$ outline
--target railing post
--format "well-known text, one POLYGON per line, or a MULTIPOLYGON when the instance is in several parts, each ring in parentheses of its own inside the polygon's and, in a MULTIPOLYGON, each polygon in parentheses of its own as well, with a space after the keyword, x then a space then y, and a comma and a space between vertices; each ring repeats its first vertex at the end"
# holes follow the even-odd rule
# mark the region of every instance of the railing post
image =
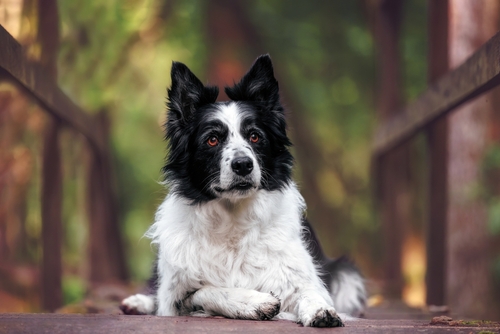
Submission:
MULTIPOLYGON (((125 259, 123 242, 119 222, 114 175, 112 171, 111 149, 107 147, 108 152, 104 152, 89 144, 88 157, 87 176, 88 180, 87 199, 89 218, 89 240, 88 244, 89 268, 89 279, 91 283, 100 283, 125 281, 129 278, 125 259)), ((96 132, 102 137, 101 141, 109 144, 109 120, 106 112, 101 110, 94 119, 96 132)))
MULTIPOLYGON (((479 194, 481 179, 481 170, 488 144, 488 130, 491 120, 491 113, 498 112, 497 106, 493 105, 491 93, 486 93, 480 97, 470 101, 455 109, 448 119, 449 124, 448 141, 449 158, 448 177, 448 191, 449 197, 447 227, 447 273, 446 284, 448 304, 455 312, 473 317, 498 317, 498 295, 494 296, 494 284, 492 272, 492 254, 490 244, 493 240, 488 232, 488 213, 486 204, 479 194)), ((457 67, 473 54, 498 31, 498 24, 500 5, 499 1, 477 1, 449 0, 449 9, 450 17, 449 60, 451 69, 457 67)), ((482 73, 487 67, 487 63, 478 63, 475 72, 482 73)), ((498 48, 485 49, 489 55, 494 55, 498 48)), ((498 68, 498 55, 495 55, 493 64, 498 68)))
POLYGON ((42 296, 42 308, 45 310, 53 311, 62 306, 63 301, 62 294, 62 265, 61 256, 62 234, 62 173, 59 141, 60 125, 58 120, 54 118, 49 118, 47 122, 44 138, 42 176, 42 196, 41 200, 42 210, 42 252, 41 274, 42 296))
MULTIPOLYGON (((401 298, 403 282, 401 262, 403 230, 408 218, 408 212, 409 206, 405 203, 408 187, 408 145, 404 145, 385 154, 374 161, 377 175, 377 193, 384 244, 384 280, 386 284, 384 291, 390 298, 401 298)), ((382 121, 387 119, 401 108, 401 87, 399 40, 402 6, 402 0, 385 0, 376 2, 374 32, 377 54, 378 100, 377 111, 379 120, 382 121)))
MULTIPOLYGON (((427 132, 429 165, 429 211, 427 231, 426 272, 426 305, 446 305, 445 287, 446 273, 446 234, 448 199, 448 119, 444 117, 431 124, 427 132)), ((449 5, 448 0, 429 0, 428 5, 429 16, 428 29, 429 34, 428 73, 429 84, 433 83, 449 70, 448 51, 448 28, 449 22, 448 13, 449 5)))
MULTIPOLYGON (((50 117, 47 122, 44 138, 42 179, 42 247, 43 251, 41 265, 42 309, 52 311, 62 306, 63 302, 62 289, 62 258, 61 253, 63 228, 62 219, 62 180, 63 176, 60 153, 59 138, 61 123, 56 117, 50 117)), ((53 77, 57 80, 57 57, 59 42, 59 28, 57 0, 38 0, 38 39, 41 49, 40 62, 53 77)))

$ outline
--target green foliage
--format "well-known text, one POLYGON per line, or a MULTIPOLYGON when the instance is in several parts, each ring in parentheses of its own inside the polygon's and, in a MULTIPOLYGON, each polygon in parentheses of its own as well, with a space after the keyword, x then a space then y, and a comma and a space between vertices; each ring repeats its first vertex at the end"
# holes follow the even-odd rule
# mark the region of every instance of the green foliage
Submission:
POLYGON ((481 169, 482 181, 479 187, 479 191, 486 203, 488 208, 488 230, 493 235, 500 235, 500 189, 498 185, 500 184, 500 146, 496 144, 490 146, 487 150, 483 159, 481 169))
POLYGON ((500 200, 499 198, 495 198, 489 205, 488 212, 488 226, 489 232, 493 235, 500 235, 500 200))
MULTIPOLYGON (((163 135, 165 88, 170 85, 169 72, 172 59, 182 61, 203 78, 211 51, 205 25, 208 1, 112 0, 108 1, 59 1, 62 29, 59 73, 61 85, 77 103, 90 112, 106 110, 112 117, 112 136, 121 216, 128 249, 134 250, 127 255, 134 279, 142 280, 148 276, 152 251, 148 241, 140 238, 152 221, 155 209, 166 192, 158 183, 165 150, 163 135)), ((335 248, 348 253, 355 249, 361 237, 377 247, 377 225, 373 208, 370 184, 370 146, 375 119, 374 108, 375 67, 372 36, 366 15, 358 1, 297 0, 292 3, 282 0, 253 0, 245 3, 251 21, 265 48, 273 57, 286 105, 290 105, 307 120, 312 140, 320 150, 316 179, 325 202, 336 214, 335 220, 341 228, 334 233, 335 241, 331 241, 331 230, 321 234, 323 244, 331 256, 335 248)), ((402 46, 406 96, 413 97, 425 87, 425 7, 420 0, 408 1, 402 46)), ((79 236, 65 245, 69 252, 64 261, 77 265, 78 257, 77 249, 81 246, 83 209, 65 212, 72 233, 79 236)), ((67 191, 74 194, 72 204, 83 206, 76 193, 85 185, 69 182, 67 191)), ((302 171, 301 164, 309 162, 298 161, 297 171, 302 171)), ((247 56, 253 60, 257 54, 247 56)))
POLYGON ((403 64, 402 68, 403 72, 404 92, 407 100, 413 100, 422 92, 426 89, 427 85, 427 32, 427 1, 406 1, 403 11, 402 31, 401 38, 401 49, 403 64))
POLYGON ((67 275, 63 277, 62 285, 63 291, 63 299, 65 304, 70 304, 82 300, 85 295, 86 289, 85 280, 81 277, 67 275))
POLYGON ((493 270, 494 278, 497 284, 497 286, 500 286, 500 255, 498 255, 494 261, 493 264, 493 270))

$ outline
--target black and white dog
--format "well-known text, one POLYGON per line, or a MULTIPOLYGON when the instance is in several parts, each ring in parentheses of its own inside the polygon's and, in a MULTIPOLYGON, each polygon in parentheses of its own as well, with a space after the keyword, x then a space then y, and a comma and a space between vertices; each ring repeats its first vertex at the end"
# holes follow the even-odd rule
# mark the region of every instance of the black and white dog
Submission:
POLYGON ((304 218, 305 202, 291 178, 293 159, 288 149, 291 143, 287 136, 284 109, 280 103, 278 85, 274 75, 270 57, 265 55, 258 58, 240 82, 224 89, 232 101, 216 102, 219 88, 206 86, 182 63, 174 62, 171 71, 172 86, 168 91, 168 119, 165 130, 170 150, 164 170, 170 192, 157 211, 154 223, 146 234, 159 247, 151 294, 147 295, 137 294, 123 300, 121 307, 125 313, 134 314, 221 316, 238 319, 291 319, 308 326, 327 327, 344 326, 337 312, 358 316, 365 305, 366 295, 363 279, 354 266, 344 258, 334 261, 325 258, 309 224, 304 218))

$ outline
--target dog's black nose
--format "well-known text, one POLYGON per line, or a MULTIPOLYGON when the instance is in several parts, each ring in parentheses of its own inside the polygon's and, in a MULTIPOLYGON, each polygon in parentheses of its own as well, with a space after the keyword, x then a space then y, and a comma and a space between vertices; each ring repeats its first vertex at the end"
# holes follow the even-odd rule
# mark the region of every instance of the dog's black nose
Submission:
POLYGON ((231 166, 233 170, 237 175, 244 176, 248 175, 253 169, 253 162, 251 158, 247 157, 240 157, 236 158, 232 161, 231 166))

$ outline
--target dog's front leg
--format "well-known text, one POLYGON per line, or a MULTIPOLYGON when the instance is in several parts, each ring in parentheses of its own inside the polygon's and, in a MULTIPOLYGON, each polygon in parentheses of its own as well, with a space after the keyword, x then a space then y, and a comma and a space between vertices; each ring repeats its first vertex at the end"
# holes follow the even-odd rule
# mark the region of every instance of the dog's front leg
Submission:
POLYGON ((193 311, 201 311, 208 315, 220 315, 228 318, 254 320, 269 320, 279 313, 281 303, 279 299, 270 293, 264 293, 253 290, 240 288, 221 288, 209 286, 205 286, 198 290, 187 298, 184 302, 185 307, 189 305, 193 311))

